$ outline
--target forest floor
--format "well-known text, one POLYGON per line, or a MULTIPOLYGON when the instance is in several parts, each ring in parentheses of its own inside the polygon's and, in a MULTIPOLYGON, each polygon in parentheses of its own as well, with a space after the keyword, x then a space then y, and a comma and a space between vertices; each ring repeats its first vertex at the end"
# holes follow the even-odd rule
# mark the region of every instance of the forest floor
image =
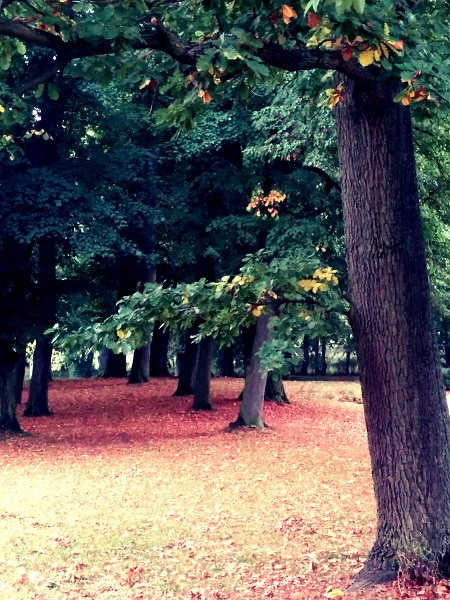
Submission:
MULTIPOLYGON (((53 381, 50 394, 53 417, 20 420, 32 437, 12 437, 0 442, 0 462, 3 482, 0 497, 0 600, 78 600, 85 598, 128 600, 294 600, 342 597, 352 578, 361 567, 374 537, 375 511, 364 422, 358 383, 337 381, 288 382, 286 386, 292 404, 282 407, 266 402, 265 418, 270 427, 263 432, 252 430, 227 430, 226 425, 237 417, 241 379, 213 379, 212 389, 213 412, 190 412, 191 397, 172 398, 176 380, 164 379, 133 387, 120 380, 53 381)), ((442 582, 433 589, 411 589, 400 583, 350 597, 357 599, 450 597, 450 590, 442 582)))

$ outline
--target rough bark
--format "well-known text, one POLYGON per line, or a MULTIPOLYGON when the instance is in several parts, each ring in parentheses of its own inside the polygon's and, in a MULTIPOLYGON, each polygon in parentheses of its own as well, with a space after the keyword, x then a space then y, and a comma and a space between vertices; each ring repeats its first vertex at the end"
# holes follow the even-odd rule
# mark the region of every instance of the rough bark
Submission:
MULTIPOLYGON (((39 250, 38 259, 39 278, 38 283, 38 301, 40 324, 43 331, 53 326, 56 321, 57 299, 56 256, 56 244, 54 238, 44 237, 39 240, 38 245, 39 250)), ((33 367, 27 403, 23 415, 29 417, 47 416, 51 413, 48 402, 48 391, 51 374, 51 363, 52 347, 50 339, 42 333, 37 339, 33 359, 33 367)))
POLYGON ((202 339, 199 344, 198 353, 198 363, 196 373, 194 391, 194 398, 192 408, 194 410, 212 410, 212 407, 210 399, 210 390, 211 374, 213 354, 213 338, 210 336, 202 339))
POLYGON ((257 319, 255 336, 253 342, 251 358, 246 370, 245 377, 245 381, 240 408, 237 420, 229 425, 232 427, 247 426, 261 428, 265 427, 263 416, 264 395, 267 377, 267 372, 262 369, 259 355, 259 351, 264 342, 268 341, 270 334, 269 323, 271 316, 268 314, 263 314, 257 319))
POLYGON ((23 415, 29 417, 47 416, 51 414, 48 403, 48 393, 51 368, 52 344, 47 338, 36 339, 36 345, 33 357, 33 366, 28 399, 23 415))
POLYGON ((149 343, 134 351, 132 365, 128 381, 129 384, 136 384, 149 381, 150 375, 149 366, 150 368, 150 343, 149 343))
POLYGON ((198 326, 196 323, 188 332, 186 337, 184 351, 179 354, 179 375, 177 388, 173 395, 177 396, 194 395, 194 390, 193 384, 195 377, 195 372, 197 363, 198 351, 198 344, 193 343, 192 336, 198 334, 198 326))
POLYGON ((271 372, 269 372, 267 378, 264 396, 266 400, 272 401, 280 405, 289 404, 289 400, 285 391, 282 379, 274 379, 271 372))
POLYGON ((102 377, 107 378, 126 378, 127 376, 126 356, 123 354, 115 354, 112 350, 108 350, 107 360, 106 363, 106 367, 102 377))
POLYGON ((12 372, 16 363, 20 356, 13 351, 5 342, 0 341, 0 438, 5 432, 12 433, 19 433, 22 431, 19 423, 17 417, 16 409, 17 399, 8 383, 8 379, 12 376, 12 372))
POLYGON ((371 87, 345 79, 344 101, 337 107, 336 114, 342 181, 346 242, 349 276, 350 314, 358 357, 378 517, 376 540, 363 570, 356 579, 353 589, 395 579, 399 571, 418 577, 439 572, 448 573, 450 530, 450 442, 448 413, 433 332, 430 297, 417 190, 410 110, 391 100, 396 92, 386 83, 371 87))
POLYGON ((151 342, 150 357, 150 377, 165 377, 169 376, 168 363, 168 349, 170 336, 170 332, 169 328, 162 328, 160 322, 156 322, 154 328, 151 342))

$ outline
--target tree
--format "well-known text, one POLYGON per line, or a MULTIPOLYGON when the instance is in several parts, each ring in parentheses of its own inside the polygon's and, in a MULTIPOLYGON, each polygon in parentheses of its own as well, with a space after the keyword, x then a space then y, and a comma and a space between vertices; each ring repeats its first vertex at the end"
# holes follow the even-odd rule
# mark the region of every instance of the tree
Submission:
MULTIPOLYGON (((308 13, 309 34, 291 5, 249 3, 205 3, 204 11, 188 2, 182 3, 177 14, 181 20, 167 19, 180 29, 180 36, 164 24, 164 16, 148 13, 139 31, 130 27, 120 38, 129 47, 162 50, 180 63, 192 67, 187 76, 178 77, 179 89, 190 84, 189 101, 208 103, 213 96, 221 97, 221 82, 239 80, 234 88, 241 97, 250 94, 248 83, 270 75, 269 66, 290 71, 321 69, 338 72, 338 86, 328 91, 329 103, 335 107, 343 196, 352 323, 360 369, 378 515, 377 539, 356 585, 362 586, 393 579, 399 571, 417 576, 446 572, 450 561, 450 468, 448 415, 433 335, 430 297, 416 181, 410 103, 432 101, 431 86, 449 79, 445 59, 448 22, 447 2, 435 1, 431 12, 428 4, 413 1, 311 0, 300 4, 308 13), (421 356, 420 375, 415 365, 416 356, 421 356), (423 77, 423 86, 416 83, 420 73, 423 77), (248 79, 238 79, 243 70, 248 79)), ((72 26, 80 37, 71 34, 69 21, 53 17, 45 3, 42 19, 62 30, 62 36, 21 23, 20 17, 30 17, 30 8, 11 1, 2 4, 6 17, 0 24, 0 34, 49 48, 55 57, 48 70, 53 73, 80 56, 111 53, 115 44, 103 35, 107 21, 109 30, 118 29, 119 15, 112 4, 89 5, 93 36, 90 40, 82 18, 72 26)), ((174 121, 192 122, 193 108, 186 101, 181 111, 171 110, 174 121)), ((40 81, 49 75, 41 72, 40 81)))

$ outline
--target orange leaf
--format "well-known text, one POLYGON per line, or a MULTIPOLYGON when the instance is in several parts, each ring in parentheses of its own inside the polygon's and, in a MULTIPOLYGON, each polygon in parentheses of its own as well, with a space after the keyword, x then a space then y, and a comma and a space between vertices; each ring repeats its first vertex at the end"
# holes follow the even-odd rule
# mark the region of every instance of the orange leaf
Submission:
POLYGON ((403 51, 404 49, 404 41, 402 40, 398 41, 389 42, 392 47, 398 50, 403 51))
POLYGON ((307 26, 311 29, 315 28, 316 26, 320 24, 321 20, 321 19, 318 15, 311 11, 308 11, 307 16, 307 26))
POLYGON ((352 58, 353 54, 353 47, 350 45, 346 45, 344 49, 342 51, 342 56, 345 61, 349 61, 352 58))
POLYGON ((285 24, 288 24, 292 18, 297 18, 298 16, 294 9, 291 6, 287 5, 283 5, 282 8, 282 14, 283 20, 285 24))

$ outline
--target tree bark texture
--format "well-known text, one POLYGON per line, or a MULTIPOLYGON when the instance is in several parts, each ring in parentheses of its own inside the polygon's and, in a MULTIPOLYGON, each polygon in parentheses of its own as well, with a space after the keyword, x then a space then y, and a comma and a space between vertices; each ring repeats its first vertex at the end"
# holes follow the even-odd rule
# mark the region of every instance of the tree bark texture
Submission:
POLYGON ((193 410, 212 410, 212 407, 210 399, 210 390, 211 374, 213 355, 213 338, 209 336, 202 339, 199 344, 198 353, 198 363, 196 373, 194 391, 193 410))
POLYGON ((149 381, 150 375, 150 342, 140 348, 136 349, 133 354, 133 360, 128 382, 130 384, 136 384, 149 381))
POLYGON ((269 372, 267 378, 264 396, 266 400, 272 401, 280 405, 285 404, 289 404, 289 400, 285 391, 282 379, 281 378, 276 380, 273 377, 271 372, 269 372))
POLYGON ((8 380, 11 376, 15 365, 19 357, 5 342, 0 341, 0 435, 6 432, 13 433, 17 433, 22 431, 17 418, 16 409, 17 399, 10 385, 8 385, 8 380))
POLYGON ((354 589, 394 579, 398 572, 418 576, 447 571, 450 539, 450 442, 448 412, 433 332, 430 297, 417 189, 410 110, 392 100, 396 92, 386 84, 371 87, 349 80, 344 80, 344 101, 337 106, 336 115, 343 195, 347 257, 349 273, 350 316, 357 349, 378 517, 377 536, 365 567, 355 581, 354 589))
MULTIPOLYGON (((55 239, 50 237, 43 237, 38 242, 38 268, 39 272, 38 289, 38 301, 40 325, 43 331, 53 326, 56 321, 57 300, 56 257, 56 246, 55 239)), ((48 402, 48 391, 51 374, 51 363, 52 347, 50 339, 42 333, 37 339, 33 360, 33 367, 27 403, 23 415, 30 417, 46 416, 51 414, 48 402)))
POLYGON ((17 405, 22 403, 22 396, 24 381, 26 366, 26 360, 24 354, 16 362, 12 371, 8 373, 8 386, 9 392, 14 396, 17 405))
POLYGON ((264 395, 267 377, 267 372, 262 370, 259 356, 259 352, 264 342, 268 341, 270 335, 269 322, 272 315, 263 313, 257 320, 255 333, 250 361, 246 369, 244 388, 238 416, 237 420, 229 425, 232 427, 247 426, 261 428, 265 427, 263 416, 264 395))
POLYGON ((150 377, 169 377, 168 362, 168 350, 170 335, 170 329, 161 327, 161 323, 156 321, 151 342, 150 357, 150 377))
POLYGON ((175 396, 194 395, 194 384, 198 353, 198 344, 193 343, 192 337, 198 333, 198 324, 194 324, 188 331, 186 337, 184 351, 179 354, 179 375, 177 388, 173 395, 175 396))

